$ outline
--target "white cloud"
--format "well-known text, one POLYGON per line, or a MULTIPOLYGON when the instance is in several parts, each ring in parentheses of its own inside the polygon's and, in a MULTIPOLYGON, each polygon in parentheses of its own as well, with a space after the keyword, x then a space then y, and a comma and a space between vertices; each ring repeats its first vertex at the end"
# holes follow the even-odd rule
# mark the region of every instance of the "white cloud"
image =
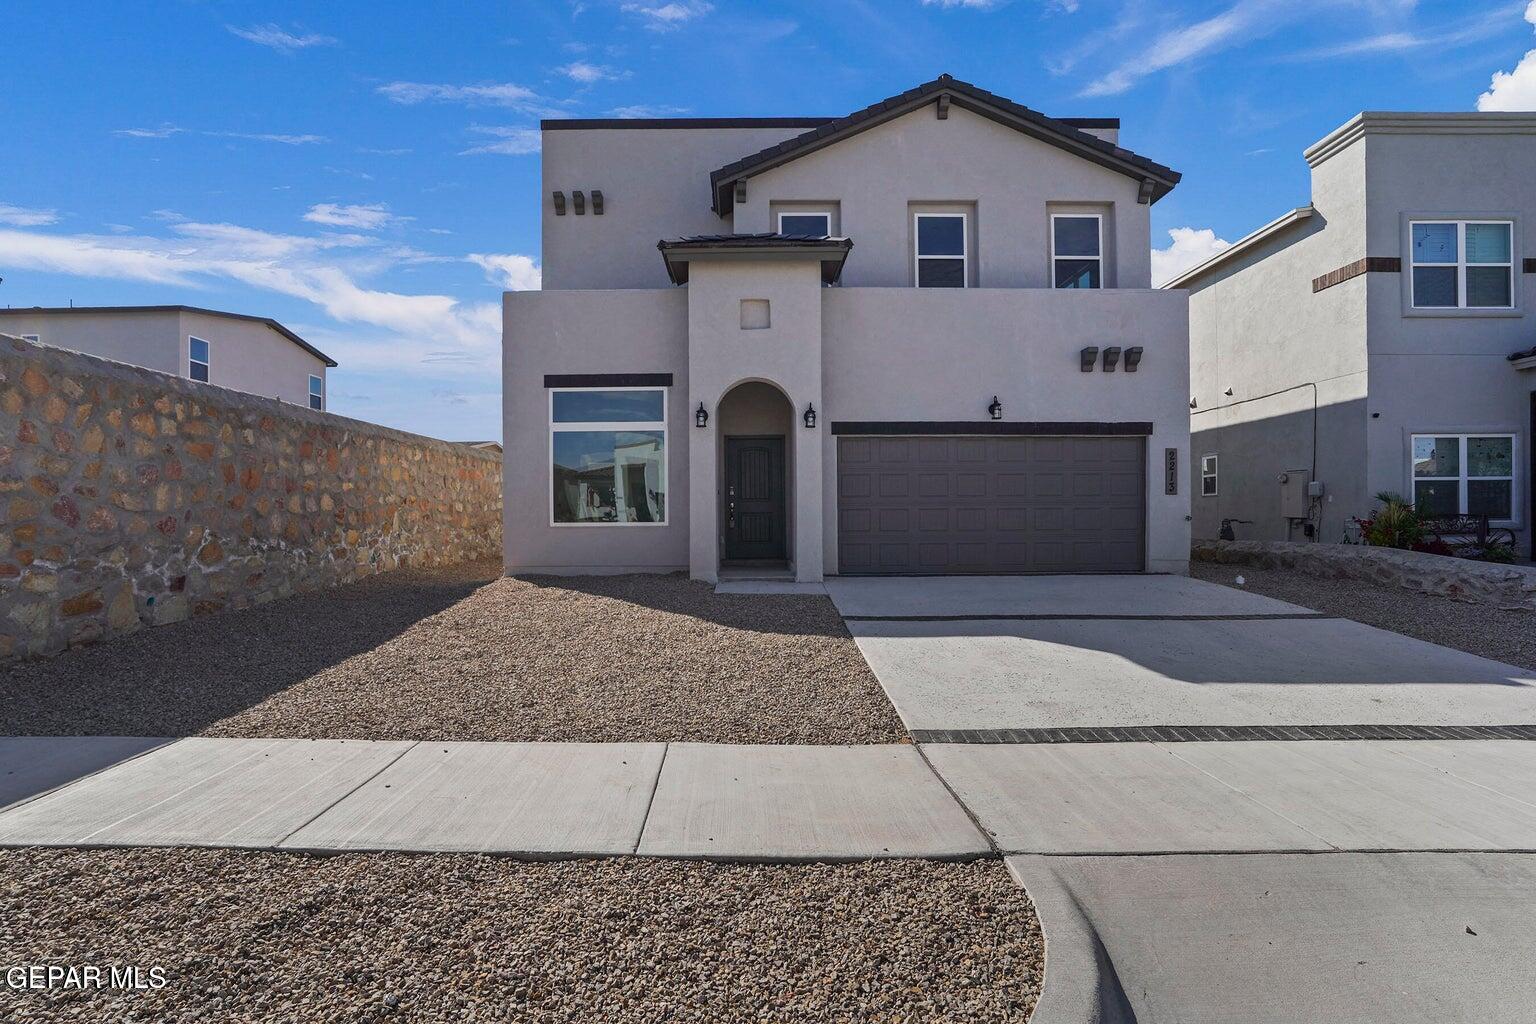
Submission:
POLYGON ((226 24, 227 31, 245 40, 288 54, 310 47, 336 44, 338 41, 333 37, 312 33, 297 35, 285 31, 275 24, 269 24, 242 28, 226 24))
MULTIPOLYGON (((1536 48, 1526 52, 1513 70, 1508 72, 1498 71, 1493 74, 1488 91, 1479 96, 1476 106, 1479 111, 1536 111, 1536 48)), ((1536 26, 1536 0, 1532 0, 1524 13, 1525 20, 1536 26)))
POLYGON ((486 272, 487 278, 505 288, 512 291, 537 290, 541 287, 541 270, 537 262, 531 257, 515 254, 469 254, 467 260, 479 266, 486 272))
POLYGON ((1280 19, 1278 15, 1279 0, 1240 0, 1227 9, 1207 19, 1162 33, 1142 52, 1088 85, 1082 92, 1082 96, 1104 96, 1126 92, 1143 78, 1224 48, 1241 40, 1264 34, 1276 27, 1280 19))
POLYGON ((5 203, 0 203, 0 224, 24 227, 40 226, 54 223, 59 219, 56 209, 38 209, 21 207, 5 203))
POLYGON ((609 116, 624 119, 637 119, 666 117, 684 114, 689 112, 689 108, 665 105, 654 105, 639 104, 616 107, 607 111, 609 116))
POLYGON ((650 5, 642 3, 625 3, 620 6, 622 11, 640 16, 645 19, 648 28, 658 31, 666 31, 676 28, 689 21, 707 14, 713 10, 713 4, 704 0, 674 0, 661 5, 650 5))
POLYGON ((232 224, 183 222, 172 225, 170 236, 52 235, 35 232, 0 230, 0 264, 76 276, 125 280, 199 288, 224 280, 311 302, 337 322, 370 325, 397 336, 394 353, 402 362, 438 360, 454 354, 484 368, 494 368, 500 333, 500 308, 498 302, 468 303, 449 295, 402 293, 367 287, 360 280, 397 267, 402 259, 399 251, 379 249, 370 237, 352 234, 305 236, 276 234, 232 224))
POLYGON ((584 84, 591 84, 603 81, 615 81, 630 77, 630 72, 601 65, 596 65, 583 61, 576 61, 556 68, 556 71, 576 82, 584 84))
POLYGON ((1327 60, 1342 57, 1403 53, 1431 46, 1442 49, 1478 42, 1507 31, 1510 11, 1504 8, 1491 13, 1484 13, 1464 22, 1443 24, 1423 32, 1393 31, 1356 39, 1336 45, 1303 51, 1281 58, 1282 61, 1304 61, 1327 60))
POLYGON ((175 134, 183 133, 188 130, 168 124, 155 128, 134 128, 115 130, 112 134, 125 137, 163 139, 175 134))
POLYGON ((496 141, 483 143, 463 150, 459 155, 491 154, 512 155, 524 155, 538 153, 541 148, 541 133, 538 129, 495 126, 471 125, 470 131, 494 137, 496 141))
POLYGON ((294 145, 320 144, 328 141, 324 136, 309 134, 250 133, 242 132, 220 131, 201 133, 207 136, 294 145))
POLYGON ((1158 287, 1182 273, 1230 247, 1231 243, 1218 237, 1211 228, 1198 229, 1187 227, 1169 229, 1170 243, 1166 248, 1151 250, 1151 272, 1153 286, 1158 287))
POLYGON ((376 91, 393 102, 409 105, 431 102, 457 103, 467 105, 490 105, 533 110, 543 105, 541 98, 533 90, 511 83, 492 83, 476 85, 459 85, 405 82, 401 81, 379 86, 376 91))
POLYGON ((401 219, 391 214, 385 204, 342 205, 330 203, 312 205, 302 218, 307 221, 332 226, 359 228, 365 230, 374 230, 401 219))

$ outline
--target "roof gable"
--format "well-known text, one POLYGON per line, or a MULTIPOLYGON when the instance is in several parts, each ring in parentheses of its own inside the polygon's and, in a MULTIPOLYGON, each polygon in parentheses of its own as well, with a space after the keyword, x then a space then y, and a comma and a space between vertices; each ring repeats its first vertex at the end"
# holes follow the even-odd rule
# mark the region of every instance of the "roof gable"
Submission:
POLYGON ((179 304, 165 305, 123 306, 9 307, 0 310, 0 314, 126 314, 149 313, 192 313, 227 319, 262 323, 333 369, 338 363, 273 318, 263 316, 237 313, 179 304))
POLYGON ((1092 122, 1055 119, 945 74, 934 80, 838 119, 834 119, 799 135, 721 167, 711 173, 712 209, 723 217, 734 208, 734 184, 934 103, 957 106, 1143 182, 1143 202, 1156 202, 1180 181, 1179 172, 1092 135, 1078 127, 1092 122))

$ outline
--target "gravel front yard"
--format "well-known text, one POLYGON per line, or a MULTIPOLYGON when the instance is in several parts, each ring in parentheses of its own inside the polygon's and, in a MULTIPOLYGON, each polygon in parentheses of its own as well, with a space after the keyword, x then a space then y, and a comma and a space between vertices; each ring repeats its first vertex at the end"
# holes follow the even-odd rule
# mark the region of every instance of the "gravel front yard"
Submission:
POLYGON ((1025 1021, 1039 993, 1044 943, 1029 900, 999 863, 872 862, 854 865, 734 866, 637 859, 544 863, 464 856, 349 855, 319 859, 272 853, 190 850, 31 850, 0 851, 0 964, 162 968, 165 987, 135 992, 64 990, 3 994, 6 1021, 455 1021, 582 1022, 1025 1021))
POLYGON ((236 613, 200 618, 42 660, 0 667, 0 735, 66 734, 539 741, 694 741, 813 744, 894 742, 906 732, 827 597, 714 595, 712 587, 676 576, 502 578, 496 564, 405 571, 236 613))
POLYGON ((1536 671, 1536 616, 1526 612, 1506 611, 1359 581, 1317 578, 1291 569, 1272 569, 1191 561, 1192 577, 1233 587, 1237 576, 1245 578, 1243 589, 1416 638, 1536 671))

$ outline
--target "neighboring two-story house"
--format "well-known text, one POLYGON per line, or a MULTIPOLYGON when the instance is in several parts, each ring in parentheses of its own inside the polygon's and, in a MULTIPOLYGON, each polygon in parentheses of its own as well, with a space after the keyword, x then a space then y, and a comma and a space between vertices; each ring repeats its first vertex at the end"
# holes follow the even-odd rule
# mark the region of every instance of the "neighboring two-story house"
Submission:
POLYGON ((326 407, 326 371, 338 364, 292 331, 270 318, 178 305, 157 306, 0 308, 0 331, 56 347, 73 350, 319 410, 326 407))
POLYGON ((509 292, 504 300, 505 540, 507 572, 576 573, 684 570, 707 581, 736 566, 815 582, 827 574, 875 574, 1188 571, 1190 498, 1182 466, 1188 446, 1186 295, 1150 288, 1150 206, 1178 183, 1178 173, 1118 146, 1117 120, 1058 120, 946 76, 841 118, 782 119, 556 120, 543 122, 543 291, 509 292))
POLYGON ((1513 529, 1527 550, 1530 507, 1530 433, 1536 377, 1536 329, 1527 315, 1529 278, 1536 268, 1525 234, 1536 215, 1536 115, 1521 113, 1366 113, 1357 116, 1304 151, 1312 173, 1312 203, 1288 213, 1164 286, 1190 292, 1194 536, 1215 539, 1224 519, 1251 520, 1233 531, 1239 539, 1341 541, 1374 506, 1377 492, 1400 493, 1427 515, 1488 515, 1494 525, 1513 529))

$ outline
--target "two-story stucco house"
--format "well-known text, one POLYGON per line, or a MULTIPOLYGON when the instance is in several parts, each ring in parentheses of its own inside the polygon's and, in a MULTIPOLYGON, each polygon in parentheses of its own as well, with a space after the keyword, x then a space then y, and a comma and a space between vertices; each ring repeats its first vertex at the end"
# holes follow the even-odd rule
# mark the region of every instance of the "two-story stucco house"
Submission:
POLYGON ((44 344, 91 354, 227 388, 319 409, 326 407, 326 371, 338 364, 292 331, 271 318, 178 305, 90 307, 29 307, 0 309, 0 331, 44 344))
POLYGON ((946 75, 842 118, 544 121, 543 291, 507 293, 504 306, 505 538, 507 571, 569 573, 685 570, 707 581, 738 565, 816 582, 826 574, 880 574, 1187 571, 1189 497, 1181 468, 1188 441, 1186 296, 1150 288, 1149 207, 1178 183, 1177 172, 1118 146, 1118 121, 1054 119, 946 75))
POLYGON ((1214 539, 1224 518, 1252 521, 1234 528, 1239 539, 1341 541, 1383 490, 1401 494, 1429 515, 1485 515, 1529 543, 1530 439, 1536 359, 1528 275, 1536 271, 1527 232, 1536 218, 1536 115, 1521 113, 1364 113, 1357 116, 1304 151, 1312 176, 1312 199, 1165 286, 1190 292, 1194 536, 1214 539))

